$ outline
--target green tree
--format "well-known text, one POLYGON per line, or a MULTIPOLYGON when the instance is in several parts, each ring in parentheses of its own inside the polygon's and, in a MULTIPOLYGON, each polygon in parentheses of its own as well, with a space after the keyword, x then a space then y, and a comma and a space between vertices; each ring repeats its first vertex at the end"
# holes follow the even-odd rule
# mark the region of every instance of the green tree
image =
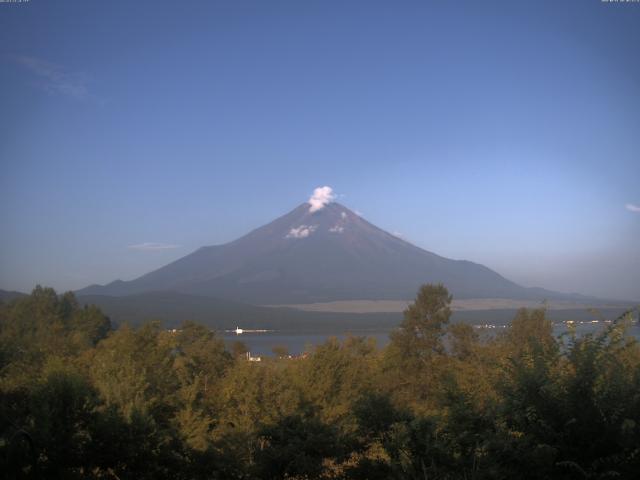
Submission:
POLYGON ((95 306, 80 308, 72 291, 59 296, 53 289, 36 286, 31 295, 17 299, 0 308, 0 383, 7 386, 32 383, 36 381, 48 359, 54 357, 71 361, 80 354, 89 350, 110 331, 111 326, 108 318, 95 306))
POLYGON ((180 386, 176 393, 176 405, 177 411, 174 419, 178 430, 186 442, 190 447, 199 451, 204 451, 211 447, 212 436, 211 431, 215 423, 216 412, 214 407, 216 399, 220 392, 220 385, 221 379, 226 369, 230 367, 232 360, 231 355, 225 351, 224 342, 216 337, 212 331, 204 327, 187 321, 174 337, 175 342, 172 353, 174 357, 173 368, 180 386))
POLYGON ((445 353, 443 338, 446 332, 445 327, 448 323, 451 315, 450 305, 452 298, 445 286, 428 284, 421 287, 415 301, 404 312, 404 318, 398 329, 390 335, 391 341, 385 352, 385 385, 393 394, 396 399, 425 413, 434 406, 435 393, 438 383, 438 377, 443 369, 445 353))
POLYGON ((246 355, 248 351, 248 348, 244 342, 240 341, 234 341, 231 346, 231 353, 234 358, 237 358, 242 357, 246 355))
POLYGON ((2 409, 3 431, 0 443, 0 462, 4 463, 2 470, 11 478, 80 478, 80 473, 84 467, 92 464, 88 452, 91 439, 91 429, 96 413, 95 409, 99 402, 96 393, 84 378, 76 373, 55 366, 45 373, 44 378, 29 392, 2 393, 2 409))
POLYGON ((353 402, 358 398, 363 391, 371 391, 376 381, 376 373, 375 368, 378 362, 378 353, 374 343, 362 337, 349 336, 342 343, 335 337, 316 347, 312 355, 300 365, 299 387, 303 394, 305 399, 318 408, 320 417, 324 421, 348 429, 352 428, 354 420, 351 414, 353 402))
POLYGON ((391 334, 391 345, 406 357, 428 364, 430 358, 435 354, 442 354, 444 350, 442 339, 444 333, 444 328, 449 322, 451 314, 450 305, 452 298, 447 289, 442 284, 434 285, 429 284, 421 286, 415 301, 404 312, 404 319, 398 330, 391 334))
POLYGON ((272 351, 277 358, 284 358, 288 357, 289 353, 289 348, 285 345, 277 345, 272 348, 272 351))
POLYGON ((337 430, 323 423, 312 414, 287 416, 279 419, 277 423, 262 428, 258 433, 260 448, 256 451, 254 471, 258 479, 275 480, 291 478, 312 479, 329 478, 325 465, 326 460, 340 461, 343 451, 337 430))
POLYGON ((172 366, 177 353, 174 347, 174 341, 168 334, 162 331, 156 322, 144 325, 136 330, 126 326, 120 328, 106 339, 99 343, 91 360, 90 372, 92 380, 107 404, 117 406, 125 417, 131 417, 134 412, 151 415, 158 421, 167 422, 175 410, 175 394, 180 385, 172 366))

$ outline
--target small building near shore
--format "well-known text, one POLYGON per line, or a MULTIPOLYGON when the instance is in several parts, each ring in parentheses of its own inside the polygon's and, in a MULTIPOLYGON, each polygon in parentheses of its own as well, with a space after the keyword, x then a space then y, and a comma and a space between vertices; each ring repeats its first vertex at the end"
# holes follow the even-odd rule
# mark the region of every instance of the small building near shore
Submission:
POLYGON ((261 357, 259 356, 253 357, 250 352, 246 352, 246 356, 248 361, 253 362, 261 362, 261 357))

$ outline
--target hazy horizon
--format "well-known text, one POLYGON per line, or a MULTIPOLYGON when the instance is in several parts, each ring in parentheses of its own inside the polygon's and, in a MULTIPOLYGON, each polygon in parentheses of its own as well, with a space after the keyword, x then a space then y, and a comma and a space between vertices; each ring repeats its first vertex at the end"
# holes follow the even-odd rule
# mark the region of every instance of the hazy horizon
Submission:
POLYGON ((204 246, 229 242, 297 207, 320 185, 332 186, 338 201, 376 225, 438 255, 481 263, 519 284, 614 299, 640 300, 640 98, 639 5, 581 1, 516 3, 499 1, 442 3, 328 2, 191 2, 164 4, 146 2, 33 2, 0 5, 0 160, 0 220, 5 227, 0 246, 0 289, 30 291, 36 283, 66 290, 138 277, 204 246))

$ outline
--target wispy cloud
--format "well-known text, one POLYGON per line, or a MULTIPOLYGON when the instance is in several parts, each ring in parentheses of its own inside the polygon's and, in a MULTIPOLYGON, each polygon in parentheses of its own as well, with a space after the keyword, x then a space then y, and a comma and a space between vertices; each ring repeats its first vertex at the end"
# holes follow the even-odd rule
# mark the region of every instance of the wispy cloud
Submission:
POLYGON ((159 251, 180 248, 180 245, 164 243, 148 242, 143 242, 145 243, 135 244, 127 246, 128 249, 140 251, 159 251))
POLYGON ((630 211, 636 213, 640 213, 640 206, 635 204, 629 203, 625 205, 625 208, 630 211))
POLYGON ((66 96, 82 101, 93 99, 98 99, 90 94, 87 86, 89 78, 85 72, 70 71, 61 66, 38 58, 26 56, 19 56, 14 59, 34 75, 38 78, 37 85, 50 93, 58 94, 66 96))
POLYGON ((308 201, 310 205, 309 212, 314 212, 320 210, 330 203, 335 200, 336 196, 331 187, 326 186, 316 188, 311 196, 308 201))
POLYGON ((297 227, 291 228, 285 238, 293 238, 300 239, 308 237, 312 233, 316 230, 317 226, 301 225, 297 227))

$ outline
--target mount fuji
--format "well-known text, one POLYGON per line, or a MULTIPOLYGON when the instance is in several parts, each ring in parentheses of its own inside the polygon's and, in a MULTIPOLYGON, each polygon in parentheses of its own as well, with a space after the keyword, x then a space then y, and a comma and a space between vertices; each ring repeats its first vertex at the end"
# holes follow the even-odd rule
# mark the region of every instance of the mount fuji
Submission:
POLYGON ((452 260, 420 248, 377 227, 339 203, 314 204, 303 203, 285 215, 227 244, 203 247, 186 256, 131 281, 117 280, 104 286, 93 285, 78 291, 78 295, 125 296, 159 291, 210 297, 256 305, 299 304, 345 300, 403 300, 413 298, 420 285, 426 283, 443 283, 456 298, 497 298, 530 300, 587 298, 573 294, 563 294, 542 289, 522 287, 483 265, 463 260, 452 260))

